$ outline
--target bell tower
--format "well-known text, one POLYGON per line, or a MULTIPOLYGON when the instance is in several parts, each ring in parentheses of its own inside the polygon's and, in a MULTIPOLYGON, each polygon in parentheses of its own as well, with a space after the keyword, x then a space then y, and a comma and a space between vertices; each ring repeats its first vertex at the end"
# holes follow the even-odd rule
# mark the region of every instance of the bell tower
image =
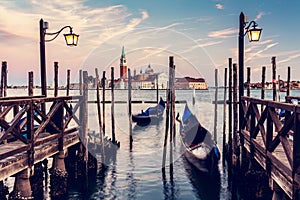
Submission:
POLYGON ((124 78, 123 79, 127 78, 127 66, 126 59, 125 55, 124 46, 122 47, 122 51, 120 59, 120 78, 124 78))

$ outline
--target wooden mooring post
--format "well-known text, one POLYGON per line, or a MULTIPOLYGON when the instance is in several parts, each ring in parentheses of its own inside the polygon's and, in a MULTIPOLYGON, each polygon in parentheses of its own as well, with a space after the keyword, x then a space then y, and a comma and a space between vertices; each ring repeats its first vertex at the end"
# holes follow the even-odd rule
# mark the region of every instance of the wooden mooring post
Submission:
MULTIPOLYGON (((102 138, 102 137, 103 133, 102 134, 103 130, 102 123, 101 108, 100 91, 100 82, 99 77, 98 70, 99 69, 95 68, 96 82, 96 92, 97 108, 98 118, 99 130, 100 138, 102 138)), ((102 141, 102 139, 101 139, 101 143, 102 141)))
POLYGON ((115 125, 114 110, 114 67, 111 67, 111 121, 112 137, 112 142, 114 143, 116 142, 115 133, 115 125))
POLYGON ((228 85, 229 89, 228 99, 230 103, 228 107, 228 145, 227 151, 228 162, 230 166, 232 163, 232 129, 232 104, 232 84, 232 58, 229 58, 228 60, 229 78, 228 82, 229 81, 228 85))
POLYGON ((33 79, 33 72, 31 71, 32 72, 28 72, 28 96, 33 96, 33 86, 34 88, 33 79))
POLYGON ((287 79, 287 84, 286 88, 287 86, 286 96, 290 96, 290 81, 291 73, 290 66, 288 66, 287 79))
POLYGON ((83 77, 82 70, 79 70, 79 94, 82 95, 83 91, 83 82, 82 84, 83 79, 82 81, 83 78, 82 75, 83 77))
POLYGON ((82 95, 83 101, 81 106, 80 107, 79 113, 81 121, 80 135, 81 141, 80 145, 79 154, 78 166, 77 168, 79 172, 79 177, 83 178, 84 181, 83 188, 85 191, 88 187, 88 157, 89 159, 88 153, 89 155, 88 148, 88 103, 87 105, 88 99, 88 75, 87 71, 83 71, 82 74, 83 81, 82 90, 82 95))
POLYGON ((156 75, 156 100, 158 105, 159 101, 159 87, 158 82, 159 84, 158 79, 158 75, 156 75))
POLYGON ((164 181, 166 177, 165 173, 167 148, 168 135, 169 135, 170 155, 169 159, 170 173, 170 178, 172 182, 173 180, 173 151, 175 132, 175 91, 174 87, 175 73, 175 69, 174 60, 173 56, 169 56, 169 79, 166 94, 167 99, 166 100, 166 121, 165 134, 163 146, 162 170, 162 174, 164 181))
POLYGON ((167 142, 169 130, 169 121, 170 105, 170 91, 169 87, 167 87, 166 94, 167 99, 166 100, 166 119, 165 134, 163 148, 163 154, 162 163, 162 167, 163 177, 165 174, 166 156, 167 146, 167 142))
POLYGON ((58 95, 58 62, 54 62, 54 97, 57 97, 58 95))
POLYGON ((170 177, 173 178, 173 150, 174 146, 175 122, 175 96, 174 92, 175 92, 174 88, 175 72, 174 58, 175 57, 171 56, 169 58, 169 77, 170 85, 169 83, 170 89, 170 131, 169 137, 170 136, 169 142, 170 148, 170 156, 169 160, 170 170, 170 177))
MULTIPOLYGON (((266 67, 264 65, 262 68, 262 75, 261 90, 261 99, 264 99, 265 97, 265 81, 266 83, 265 79, 266 75, 265 76, 266 71, 266 67)), ((262 104, 261 107, 261 113, 264 109, 264 107, 262 104)))
POLYGON ((271 62, 272 60, 272 75, 273 91, 273 101, 276 101, 277 92, 276 89, 276 57, 272 57, 271 62))
POLYGON ((239 166, 239 157, 240 153, 238 141, 239 141, 238 138, 238 113, 237 106, 238 102, 237 99, 237 64, 233 64, 233 155, 232 159, 233 165, 236 169, 237 166, 239 166))
MULTIPOLYGON (((47 187, 48 181, 48 166, 47 168, 48 160, 46 159, 42 160, 44 161, 35 164, 34 166, 34 170, 33 175, 30 177, 30 181, 32 192, 33 197, 37 199, 42 199, 44 196, 44 191, 43 182, 45 183, 45 187, 47 187), (43 173, 44 175, 45 178, 43 178, 43 173)), ((34 92, 33 90, 34 86, 33 72, 32 71, 28 73, 28 97, 33 96, 34 92)))
MULTIPOLYGON (((96 82, 96 90, 97 106, 98 120, 99 130, 99 134, 101 149, 101 155, 102 163, 106 162, 105 161, 105 157, 104 142, 103 136, 104 136, 103 132, 103 128, 101 112, 101 108, 100 91, 100 82, 98 70, 99 69, 95 68, 96 82)), ((95 141, 95 146, 97 146, 96 142, 95 141)))
POLYGON ((7 95, 7 62, 5 61, 2 62, 1 75, 1 82, 0 91, 1 89, 0 93, 0 97, 6 97, 7 95))
POLYGON ((227 91, 227 68, 225 68, 224 75, 224 92, 223 109, 223 155, 222 153, 223 157, 223 163, 225 162, 226 146, 226 137, 227 139, 226 132, 226 113, 227 91))
POLYGON ((246 87, 247 91, 247 96, 250 97, 250 82, 251 72, 251 68, 249 67, 247 67, 247 83, 246 87))
POLYGON ((69 96, 70 92, 70 71, 68 68, 67 73, 67 78, 66 91, 66 96, 69 96))
POLYGON ((105 96, 106 84, 105 84, 106 82, 105 71, 103 71, 101 82, 102 90, 102 112, 103 126, 102 124, 103 135, 105 135, 105 118, 106 120, 105 112, 106 114, 105 105, 105 96))
POLYGON ((218 113, 217 108, 218 110, 218 104, 217 106, 218 102, 218 69, 215 69, 215 98, 214 113, 214 139, 217 144, 217 119, 218 113))
POLYGON ((129 125, 129 150, 132 151, 133 145, 132 126, 132 96, 131 92, 132 88, 131 83, 131 71, 132 70, 128 69, 128 109, 129 125))

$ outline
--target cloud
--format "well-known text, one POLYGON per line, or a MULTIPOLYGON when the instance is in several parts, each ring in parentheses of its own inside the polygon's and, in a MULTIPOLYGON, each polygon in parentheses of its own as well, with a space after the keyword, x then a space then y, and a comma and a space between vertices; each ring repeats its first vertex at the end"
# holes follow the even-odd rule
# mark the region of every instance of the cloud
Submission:
POLYGON ((256 17, 254 21, 256 21, 263 17, 265 14, 264 12, 260 12, 256 17))
POLYGON ((289 56, 285 59, 277 61, 277 64, 285 63, 291 61, 292 60, 300 57, 300 53, 298 52, 299 53, 295 54, 289 56))
POLYGON ((237 34, 238 30, 236 29, 231 28, 227 28, 227 29, 216 31, 211 32, 207 35, 210 37, 217 38, 223 38, 221 39, 229 38, 237 36, 237 34))
POLYGON ((179 53, 182 54, 187 53, 192 51, 198 48, 209 47, 207 46, 212 46, 222 43, 222 41, 209 41, 205 43, 199 44, 192 46, 189 48, 179 53))
POLYGON ((197 21, 204 22, 209 22, 213 20, 214 18, 211 16, 205 16, 198 18, 197 21))
POLYGON ((5 2, 0 2, 0 23, 2 30, 15 35, 37 39, 38 35, 37 32, 39 18, 42 18, 49 23, 49 31, 59 29, 63 26, 67 25, 71 25, 77 33, 85 33, 84 37, 79 38, 82 40, 87 39, 85 42, 89 42, 89 46, 94 43, 86 38, 93 38, 94 41, 98 39, 100 41, 107 37, 121 33, 125 31, 129 31, 139 25, 143 21, 150 17, 146 11, 140 11, 140 16, 133 16, 124 5, 116 5, 100 8, 90 7, 86 5, 84 0, 72 1, 74 0, 67 0, 63 1, 57 0, 47 1, 47 3, 41 3, 35 0, 28 0, 28 4, 22 10, 17 1, 11 1, 7 6, 5 2))
POLYGON ((252 55, 250 54, 245 61, 246 62, 252 60, 253 57, 264 57, 260 55, 262 54, 262 53, 279 44, 280 43, 276 42, 268 45, 263 49, 252 54, 252 55))
POLYGON ((224 9, 224 6, 221 4, 219 3, 215 5, 217 9, 222 10, 224 9))
POLYGON ((218 44, 222 43, 222 41, 212 41, 205 43, 199 45, 202 47, 212 46, 218 44))
MULTIPOLYGON (((145 10, 140 10, 136 13, 131 13, 125 5, 114 5, 103 7, 90 6, 86 0, 56 0, 46 1, 42 3, 37 0, 28 0, 24 1, 14 0, 2 0, 0 3, 0 39, 4 46, 0 47, 1 57, 9 62, 10 72, 15 74, 15 77, 23 76, 24 72, 19 70, 20 66, 27 69, 35 71, 37 75, 39 71, 39 20, 42 18, 49 23, 48 33, 59 31, 64 26, 68 25, 72 26, 75 33, 80 35, 78 47, 74 48, 68 48, 65 44, 62 34, 70 30, 63 30, 59 37, 46 45, 47 66, 52 66, 54 61, 59 61, 60 66, 70 67, 74 70, 80 66, 93 50, 111 38, 131 31, 140 26, 143 22, 149 18, 149 13, 145 10), (64 56, 71 53, 73 56, 64 56)), ((46 40, 52 38, 47 36, 46 40)), ((49 77, 53 70, 50 70, 49 77)))

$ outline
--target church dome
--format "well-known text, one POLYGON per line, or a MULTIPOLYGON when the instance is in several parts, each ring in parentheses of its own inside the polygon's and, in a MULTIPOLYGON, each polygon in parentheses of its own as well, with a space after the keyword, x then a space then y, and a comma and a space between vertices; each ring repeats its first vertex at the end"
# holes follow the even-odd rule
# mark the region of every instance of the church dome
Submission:
POLYGON ((145 71, 146 74, 151 74, 155 71, 151 68, 150 64, 149 64, 145 71))

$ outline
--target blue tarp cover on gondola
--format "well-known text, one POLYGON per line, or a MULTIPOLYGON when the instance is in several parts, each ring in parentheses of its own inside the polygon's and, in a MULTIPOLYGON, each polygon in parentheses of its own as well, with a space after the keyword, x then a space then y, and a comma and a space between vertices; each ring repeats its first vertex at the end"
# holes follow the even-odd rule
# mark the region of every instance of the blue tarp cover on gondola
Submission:
POLYGON ((189 110, 186 104, 182 118, 182 122, 185 123, 188 118, 189 118, 192 113, 191 114, 190 108, 189 110))

